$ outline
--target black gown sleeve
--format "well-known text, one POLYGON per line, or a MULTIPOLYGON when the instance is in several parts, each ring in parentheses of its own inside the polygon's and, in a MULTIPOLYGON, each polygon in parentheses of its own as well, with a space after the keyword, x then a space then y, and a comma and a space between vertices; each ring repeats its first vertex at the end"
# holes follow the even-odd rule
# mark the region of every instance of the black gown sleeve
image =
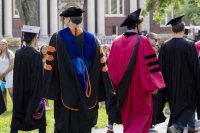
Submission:
POLYGON ((0 114, 1 114, 6 111, 5 103, 3 97, 1 90, 0 91, 0 114))
POLYGON ((192 72, 194 76, 195 82, 194 80, 195 84, 195 90, 197 94, 197 115, 199 120, 200 118, 200 66, 198 58, 198 56, 195 46, 195 44, 194 43, 190 44, 190 46, 191 50, 187 50, 188 54, 187 52, 188 64, 190 68, 190 69, 192 72))
MULTIPOLYGON (((40 53, 39 52, 34 54, 31 63, 30 61, 32 68, 31 67, 32 71, 32 75, 30 75, 31 77, 31 84, 32 96, 30 100, 30 103, 28 104, 27 113, 34 113, 38 107, 40 102, 43 98, 45 94, 45 89, 43 85, 44 81, 43 74, 44 74, 43 67, 42 58, 40 53)), ((27 122, 29 122, 29 119, 26 119, 24 120, 27 122)), ((28 115, 26 115, 27 118, 30 116, 28 115)), ((24 93, 26 96, 26 91, 24 93)), ((31 114, 30 114, 31 117, 33 115, 31 114)))
MULTIPOLYGON (((14 66, 13 71, 13 117, 15 113, 18 116, 16 117, 22 118, 24 117, 23 112, 24 114, 23 105, 23 99, 24 95, 23 86, 20 84, 24 82, 21 82, 23 77, 23 73, 26 71, 21 71, 22 68, 23 70, 23 66, 21 64, 20 59, 22 52, 21 54, 20 50, 17 50, 15 54, 14 66)), ((22 46, 21 50, 23 48, 22 46)))
POLYGON ((58 68, 57 53, 56 47, 57 39, 57 33, 55 33, 51 38, 49 44, 47 54, 46 63, 44 67, 44 75, 45 79, 44 86, 46 88, 47 92, 45 98, 53 100, 58 100, 60 96, 59 78, 58 72, 58 68))
POLYGON ((40 102, 44 97, 46 91, 43 85, 44 81, 43 72, 43 64, 41 54, 39 52, 35 52, 32 56, 33 56, 32 60, 30 61, 32 73, 30 76, 31 76, 31 88, 29 93, 28 94, 24 89, 24 95, 28 96, 29 95, 30 95, 31 98, 28 104, 25 119, 25 123, 29 123, 31 121, 33 113, 37 112, 36 111, 36 110, 40 104, 40 102), (31 95, 29 94, 31 91, 32 94, 31 95))
MULTIPOLYGON (((162 44, 160 50, 158 58, 158 60, 161 72, 163 76, 165 82, 166 84, 166 70, 165 65, 166 67, 165 61, 166 63, 165 58, 165 47, 164 49, 165 45, 166 44, 162 44)), ((168 97, 168 95, 167 88, 165 88, 159 91, 160 95, 161 95, 167 99, 168 97)))
MULTIPOLYGON (((100 48, 99 44, 98 46, 98 50, 97 52, 99 53, 100 69, 100 84, 99 97, 98 101, 99 99, 99 102, 104 101, 108 99, 111 99, 114 95, 114 91, 113 87, 109 74, 106 62, 106 58, 104 53, 102 49, 103 48, 100 48)), ((98 41, 97 42, 98 44, 98 41)))

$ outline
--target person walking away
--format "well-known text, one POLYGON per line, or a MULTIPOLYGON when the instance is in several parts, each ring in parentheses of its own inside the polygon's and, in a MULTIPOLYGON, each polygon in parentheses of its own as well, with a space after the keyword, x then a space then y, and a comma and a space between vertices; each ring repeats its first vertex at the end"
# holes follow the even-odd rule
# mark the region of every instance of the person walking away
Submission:
MULTIPOLYGON (((6 106, 5 106, 5 103, 3 98, 2 91, 0 90, 0 106, 1 108, 0 108, 0 115, 3 114, 6 111, 6 106)), ((1 88, 0 88, 1 89, 1 88)))
MULTIPOLYGON (((155 125, 160 123, 165 122, 166 118, 164 115, 163 110, 165 106, 166 100, 166 98, 162 93, 161 91, 157 91, 159 92, 155 94, 152 94, 153 102, 153 115, 151 128, 152 127, 153 129, 155 125)), ((146 35, 146 36, 148 39, 151 45, 155 51, 157 56, 159 55, 159 49, 157 49, 158 46, 157 45, 158 35, 155 33, 151 32, 146 35)))
MULTIPOLYGON (((200 99, 198 98, 199 94, 199 81, 198 70, 199 66, 197 53, 195 47, 194 42, 187 39, 183 37, 184 34, 185 24, 182 20, 184 15, 173 19, 166 24, 172 26, 173 37, 164 43, 161 47, 159 55, 159 62, 160 66, 166 85, 166 94, 169 100, 169 105, 171 113, 170 114, 170 118, 167 131, 170 133, 177 133, 181 132, 182 133, 184 129, 187 125, 191 119, 195 111, 196 107, 198 108, 199 106, 198 104, 200 99)), ((197 108, 198 116, 200 113, 197 108)))
MULTIPOLYGON (((42 47, 41 45, 40 52, 42 57, 43 67, 45 65, 46 61, 47 52, 48 46, 47 45, 43 45, 42 47)), ((48 100, 46 100, 45 109, 46 110, 50 110, 50 106, 48 100)))
POLYGON ((46 133, 46 129, 45 106, 45 99, 43 99, 43 98, 46 93, 46 92, 43 85, 44 84, 43 75, 43 65, 41 55, 37 50, 36 50, 38 38, 37 40, 37 35, 39 32, 40 28, 35 26, 32 26, 24 25, 22 29, 22 42, 24 43, 21 48, 17 50, 15 55, 14 70, 13 94, 13 112, 11 124, 11 129, 10 133, 17 133, 19 129, 20 130, 25 131, 30 131, 35 129, 39 129, 39 133, 46 133))
POLYGON ((121 111, 122 121, 124 129, 124 133, 148 133, 152 120, 152 116, 153 112, 152 107, 152 92, 156 93, 157 90, 165 87, 165 85, 159 67, 157 60, 156 54, 148 40, 145 36, 138 35, 142 28, 143 19, 140 15, 141 9, 139 9, 127 16, 123 23, 122 22, 121 27, 126 26, 128 30, 123 34, 117 37, 114 41, 112 45, 108 60, 108 68, 113 85, 118 96, 124 97, 124 99, 118 99, 119 107, 121 107, 121 111), (131 79, 128 86, 128 92, 126 93, 124 92, 125 88, 120 88, 118 86, 121 82, 121 80, 126 81, 128 77, 123 77, 125 73, 131 73, 125 70, 129 68, 129 61, 131 57, 137 43, 138 41, 138 48, 135 59, 135 63, 133 67, 132 72, 131 79))
POLYGON ((106 61, 102 51, 97 40, 92 34, 84 30, 79 26, 82 21, 82 16, 83 10, 77 7, 70 7, 62 12, 60 16, 64 17, 64 21, 66 28, 55 33, 51 38, 49 43, 46 62, 45 67, 45 87, 48 91, 46 98, 49 99, 54 100, 54 114, 55 122, 54 133, 91 133, 91 129, 94 123, 96 107, 99 101, 104 101, 110 98, 114 95, 112 86, 107 69, 106 61))

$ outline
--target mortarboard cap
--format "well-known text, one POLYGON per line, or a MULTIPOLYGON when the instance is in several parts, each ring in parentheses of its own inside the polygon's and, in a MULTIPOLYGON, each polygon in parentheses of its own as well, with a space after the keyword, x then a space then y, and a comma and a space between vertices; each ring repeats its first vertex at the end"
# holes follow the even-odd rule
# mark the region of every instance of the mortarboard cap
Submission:
POLYGON ((28 43, 30 43, 35 36, 37 36, 37 33, 38 35, 40 31, 40 27, 35 26, 23 25, 22 30, 21 28, 22 34, 22 39, 21 37, 22 41, 24 41, 28 43))
POLYGON ((40 27, 35 26, 23 25, 22 29, 20 30, 23 32, 29 33, 33 33, 38 34, 40 30, 40 27))
POLYGON ((69 7, 69 8, 62 12, 61 12, 59 16, 68 17, 77 17, 82 16, 82 13, 85 12, 81 9, 77 7, 69 7))
POLYGON ((132 24, 137 23, 139 24, 140 23, 143 21, 143 17, 141 15, 140 17, 141 8, 139 8, 139 9, 135 11, 128 15, 121 25, 120 26, 120 27, 132 25, 132 24))
POLYGON ((182 18, 185 16, 183 15, 181 16, 180 16, 170 20, 166 25, 170 25, 171 24, 173 26, 177 25, 177 24, 182 22, 182 18))

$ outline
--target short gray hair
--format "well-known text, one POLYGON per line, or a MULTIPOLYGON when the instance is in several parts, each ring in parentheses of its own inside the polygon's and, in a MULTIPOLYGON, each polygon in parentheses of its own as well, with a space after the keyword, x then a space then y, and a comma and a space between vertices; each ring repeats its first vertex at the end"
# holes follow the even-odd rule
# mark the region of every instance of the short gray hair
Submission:
POLYGON ((82 19, 81 15, 80 17, 70 17, 71 22, 78 25, 81 24, 82 20, 82 19))

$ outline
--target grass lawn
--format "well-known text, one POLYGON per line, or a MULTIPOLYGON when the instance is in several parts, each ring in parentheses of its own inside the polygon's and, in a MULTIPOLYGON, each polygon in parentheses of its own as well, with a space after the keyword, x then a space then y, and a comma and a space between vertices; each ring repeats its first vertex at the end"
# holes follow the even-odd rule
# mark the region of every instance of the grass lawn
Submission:
MULTIPOLYGON (((5 114, 0 115, 0 133, 9 133, 10 131, 10 126, 12 115, 12 102, 8 92, 7 91, 8 104, 7 108, 7 112, 3 113, 5 114)), ((46 110, 47 127, 47 133, 53 133, 54 131, 54 120, 53 113, 54 115, 53 108, 53 101, 49 101, 49 102, 51 109, 47 111, 46 110)), ((97 126, 96 124, 95 128, 99 128, 106 127, 108 122, 107 117, 106 111, 104 107, 105 106, 100 106, 98 120, 97 126)), ((38 130, 33 130, 35 131, 28 132, 31 133, 38 133, 38 130)), ((10 49, 15 53, 16 49, 11 47, 10 49)), ((26 132, 20 131, 18 132, 20 133, 24 133, 26 132)))
MULTIPOLYGON (((7 108, 8 106, 7 112, 6 112, 0 116, 0 133, 9 133, 10 131, 10 126, 12 115, 12 102, 9 96, 7 96, 8 100, 8 104, 7 108)), ((47 133, 53 133, 54 131, 54 125, 53 108, 53 102, 51 101, 49 101, 51 109, 46 112, 47 126, 47 133)), ((98 122, 96 126, 94 127, 97 128, 106 127, 107 123, 107 115, 104 107, 100 107, 99 111, 98 122)), ((38 133, 38 130, 33 130, 35 131, 28 132, 31 133, 38 133)), ((20 133, 24 133, 26 132, 20 131, 18 132, 20 133)))

